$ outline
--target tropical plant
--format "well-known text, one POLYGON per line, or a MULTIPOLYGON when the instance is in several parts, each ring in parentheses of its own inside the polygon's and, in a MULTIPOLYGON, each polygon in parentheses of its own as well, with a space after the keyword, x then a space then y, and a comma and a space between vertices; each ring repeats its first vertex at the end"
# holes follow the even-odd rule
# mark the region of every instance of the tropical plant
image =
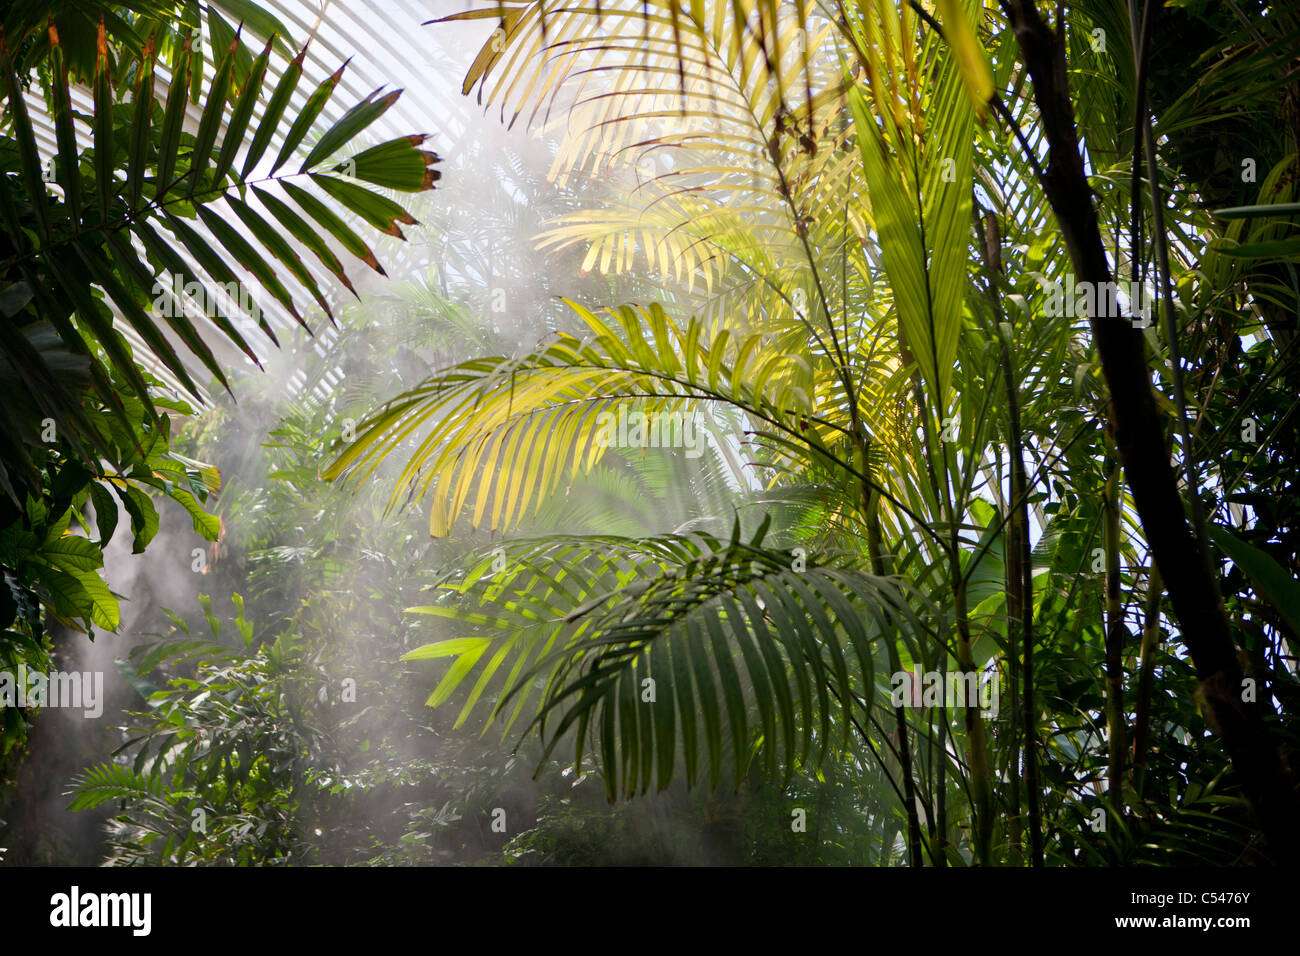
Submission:
POLYGON ((503 532, 607 455, 600 413, 622 408, 663 415, 714 405, 733 410, 757 473, 774 495, 816 491, 819 548, 802 556, 746 536, 558 539, 528 545, 504 572, 480 561, 429 612, 463 621, 469 632, 413 651, 412 658, 454 658, 431 704, 466 690, 460 721, 480 702, 508 725, 525 713, 550 749, 563 741, 597 753, 610 795, 661 788, 706 756, 713 783, 727 742, 739 782, 752 764, 790 771, 835 751, 817 725, 834 712, 872 749, 896 794, 910 863, 1132 860, 1159 848, 1228 860, 1260 852, 1253 825, 1280 859, 1296 842, 1294 787, 1286 770, 1295 675, 1291 575, 1210 522, 1227 503, 1259 505, 1213 454, 1227 434, 1209 414, 1228 365, 1208 363, 1187 344, 1212 339, 1230 351, 1253 335, 1252 360, 1268 368, 1247 407, 1293 368, 1286 309, 1295 141, 1270 137, 1260 204, 1219 214, 1166 207, 1173 187, 1203 187, 1175 164, 1192 131, 1214 126, 1228 102, 1254 116, 1292 76, 1292 15, 1261 3, 1247 23, 1100 1, 1069 6, 1051 26, 1034 4, 901 3, 571 4, 518 0, 447 17, 497 21, 464 83, 515 116, 558 100, 575 132, 555 164, 568 175, 630 164, 645 180, 624 206, 575 211, 557 220, 542 242, 586 245, 585 266, 623 273, 643 258, 664 304, 612 308, 609 321, 573 302, 588 335, 559 334, 523 355, 478 358, 443 369, 372 414, 325 472, 360 483, 400 448, 406 458, 392 500, 428 500, 432 532, 445 535, 460 518, 503 532), (966 700, 908 710, 889 685, 913 668, 970 681, 995 669, 1010 710, 991 722, 966 700), (1156 17, 1195 37, 1205 76, 1182 97, 1149 89, 1156 17), (1206 815, 1239 838, 1197 846, 1176 832, 1206 815), (1053 283, 1070 281, 1097 294, 1054 309, 1053 283), (1122 266, 1133 278, 1131 302, 1100 298, 1122 266), (1212 538, 1244 575, 1215 572, 1212 538), (1203 738, 1213 729, 1233 766, 1223 798, 1224 753, 1203 738), (1248 648, 1259 676, 1243 674, 1237 648, 1248 648), (1153 298, 1156 324, 1131 320, 1153 298))
MULTIPOLYGON (((240 375, 232 382, 238 402, 224 397, 177 436, 176 448, 211 461, 227 476, 218 511, 224 530, 196 581, 213 594, 238 586, 234 620, 224 620, 206 597, 194 608, 158 616, 157 626, 172 633, 138 648, 122 664, 144 705, 123 730, 127 742, 112 762, 93 766, 73 782, 73 808, 108 813, 108 861, 114 865, 495 862, 743 861, 756 851, 778 861, 847 860, 789 830, 789 805, 807 806, 813 830, 835 833, 862 852, 888 854, 894 841, 877 826, 853 827, 872 788, 849 784, 867 771, 858 752, 829 780, 793 778, 786 793, 759 789, 756 774, 740 798, 704 798, 683 791, 651 813, 661 833, 651 848, 634 839, 646 814, 592 809, 605 792, 595 773, 573 780, 553 771, 537 785, 526 780, 536 758, 503 760, 492 743, 466 740, 452 732, 453 715, 422 716, 419 704, 434 690, 419 663, 393 667, 415 636, 418 619, 402 613, 429 579, 410 568, 456 567, 492 551, 487 540, 443 540, 415 548, 411 529, 378 519, 382 488, 361 500, 319 481, 315 462, 359 401, 371 399, 370 381, 393 375, 393 342, 422 350, 462 321, 423 289, 402 305, 390 295, 380 316, 360 304, 341 313, 339 330, 310 340, 300 331, 287 339, 262 373, 240 375), (505 808, 517 836, 509 841, 479 823, 505 808), (329 384, 331 370, 347 366, 340 383, 327 391, 296 382, 329 384), (743 825, 741 807, 763 814, 760 825, 743 825)), ((631 536, 666 527, 730 527, 730 489, 737 479, 714 449, 704 447, 693 468, 681 469, 656 456, 612 456, 579 480, 567 496, 555 496, 527 526, 532 531, 618 527, 631 536)), ((401 371, 409 382, 428 372, 424 366, 401 371)), ((746 527, 755 505, 740 503, 746 527)), ((152 614, 134 629, 153 627, 152 614)))
MULTIPOLYGON (((332 279, 353 289, 334 244, 383 274, 375 256, 344 214, 393 236, 415 219, 380 191, 417 192, 433 188, 437 155, 419 148, 424 136, 401 137, 361 149, 363 133, 400 95, 373 93, 324 130, 314 130, 339 81, 342 68, 290 110, 303 76, 303 53, 289 57, 277 18, 242 0, 218 4, 268 39, 260 54, 210 5, 141 4, 126 16, 96 4, 5 4, 0 54, 5 94, 0 146, 0 213, 6 225, 0 247, 0 380, 9 399, 0 410, 0 553, 6 587, 0 589, 1 652, 40 667, 47 649, 38 609, 45 606, 62 621, 110 629, 117 627, 117 602, 98 573, 121 506, 130 514, 136 553, 158 529, 150 489, 170 495, 193 515, 196 531, 215 541, 219 527, 203 506, 220 481, 214 469, 170 452, 171 415, 187 416, 206 396, 198 378, 206 374, 228 388, 224 345, 261 364, 248 328, 277 336, 253 289, 306 327, 304 295, 332 318, 332 279), (44 157, 37 129, 51 126, 56 152, 44 157), (76 536, 72 524, 88 528, 92 507, 99 539, 76 536), (304 264, 302 249, 319 259, 323 272, 304 264), (206 68, 203 41, 218 53, 206 68), (78 109, 84 81, 90 112, 78 109)), ((23 723, 16 709, 5 708, 5 750, 19 738, 23 723)))

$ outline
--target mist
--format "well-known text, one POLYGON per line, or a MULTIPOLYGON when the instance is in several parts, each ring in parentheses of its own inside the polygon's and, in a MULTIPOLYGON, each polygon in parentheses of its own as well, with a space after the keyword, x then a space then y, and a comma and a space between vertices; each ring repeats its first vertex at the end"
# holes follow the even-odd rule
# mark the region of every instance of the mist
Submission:
MULTIPOLYGON (((438 188, 413 200, 404 239, 380 236, 372 246, 385 271, 359 274, 354 295, 335 284, 328 294, 336 323, 317 310, 306 317, 311 333, 281 323, 278 348, 258 334, 260 368, 238 361, 229 391, 210 381, 205 404, 170 418, 175 449, 221 474, 205 507, 221 521, 213 542, 175 501, 159 500, 159 528, 142 553, 133 553, 133 528, 122 520, 104 551, 104 580, 121 601, 120 627, 93 639, 56 627, 54 659, 60 668, 104 675, 106 706, 95 721, 55 708, 38 713, 0 825, 5 865, 125 863, 138 858, 121 849, 147 832, 118 816, 118 801, 68 809, 88 770, 110 764, 142 768, 141 735, 156 735, 167 713, 198 736, 183 758, 213 760, 220 742, 192 710, 146 696, 162 688, 191 688, 229 666, 242 676, 219 693, 238 695, 245 667, 283 645, 295 649, 274 664, 274 698, 220 732, 270 746, 247 721, 275 715, 289 724, 282 802, 237 839, 213 861, 259 858, 272 832, 280 849, 269 861, 292 864, 741 864, 789 842, 790 800, 766 798, 757 775, 715 788, 676 781, 661 792, 609 805, 590 751, 579 769, 572 766, 573 730, 548 758, 522 723, 480 736, 481 715, 455 727, 456 711, 424 706, 447 667, 401 661, 407 650, 459 634, 450 621, 407 614, 458 569, 495 554, 512 536, 461 525, 448 537, 430 537, 427 504, 412 496, 391 500, 403 465, 397 454, 357 486, 321 479, 319 471, 376 408, 440 370, 483 354, 522 355, 556 330, 581 327, 560 295, 594 307, 636 300, 648 290, 633 274, 608 275, 584 265, 582 248, 539 248, 539 238, 554 216, 616 196, 646 172, 631 164, 555 175, 565 124, 515 121, 460 95, 459 84, 485 34, 480 24, 420 26, 414 8, 393 17, 409 45, 379 52, 355 47, 352 71, 405 89, 385 124, 391 130, 421 129, 440 158, 438 188), (210 646, 138 671, 139 661, 166 642, 210 642, 210 646), (242 642, 235 595, 251 632, 242 642)), ((725 537, 735 519, 751 533, 764 513, 740 498, 754 487, 741 436, 726 423, 680 411, 663 442, 628 440, 626 408, 611 451, 597 471, 541 502, 513 537, 548 531, 645 536, 703 528, 725 537)), ((804 801, 819 800, 817 826, 879 841, 866 806, 804 780, 804 801)), ((198 800, 176 805, 177 839, 189 814, 199 857, 221 811, 198 800)), ((689 301, 695 292, 657 277, 653 295, 689 301)), ((239 779, 251 758, 246 750, 223 765, 239 779)))
POLYGON ((1297 591, 1295 276, 1297 14, 1281 4, 1162 4, 1128 18, 1104 4, 846 2, 821 4, 568 0, 205 0, 87 16, 83 4, 12 4, 3 17, 0 212, 0 866, 330 867, 853 866, 959 868, 1251 866, 1291 860, 1300 844, 1295 766, 1297 591))

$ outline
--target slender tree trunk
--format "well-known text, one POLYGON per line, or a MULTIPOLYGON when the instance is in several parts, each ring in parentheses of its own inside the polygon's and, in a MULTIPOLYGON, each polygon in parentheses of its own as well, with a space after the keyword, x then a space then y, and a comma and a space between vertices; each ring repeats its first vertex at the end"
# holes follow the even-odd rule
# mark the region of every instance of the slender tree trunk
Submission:
POLYGON ((1137 692, 1133 741, 1133 785, 1139 799, 1143 792, 1144 778, 1149 758, 1149 740, 1150 704, 1152 695, 1154 674, 1154 656, 1159 640, 1160 623, 1159 619, 1161 584, 1158 568, 1153 567, 1150 572, 1143 630, 1137 692))
POLYGON ((1109 763, 1107 793, 1116 813, 1122 813, 1126 747, 1125 709, 1123 703, 1123 655, 1128 637, 1121 594, 1120 539, 1120 508, 1121 500, 1118 467, 1112 466, 1107 477, 1105 501, 1105 563, 1106 627, 1105 650, 1106 663, 1105 680, 1109 763))
MULTIPOLYGON (((993 823, 992 808, 992 782, 983 721, 977 696, 976 702, 965 700, 963 710, 968 756, 974 800, 972 830, 975 860, 980 865, 989 866, 993 823)), ((954 580, 959 582, 955 590, 958 666, 965 682, 971 674, 978 683, 978 672, 974 666, 967 611, 966 586, 954 553, 951 572, 954 580)))
POLYGON ((1030 861, 1034 867, 1044 866, 1037 756, 1037 731, 1033 699, 1033 589, 1027 475, 1024 464, 1017 372, 1004 324, 1004 313, 995 288, 1003 276, 998 218, 991 214, 978 222, 984 229, 982 247, 994 313, 997 318, 1001 366, 1008 403, 1009 491, 1006 555, 1008 646, 1011 650, 1013 694, 1012 731, 1013 847, 1020 854, 1020 793, 1019 752, 1016 729, 1023 731, 1025 758, 1025 788, 1030 838, 1030 861))
MULTIPOLYGON (((909 865, 919 868, 923 865, 920 830, 907 720, 904 707, 893 707, 898 737, 898 749, 903 779, 908 824, 907 837, 909 865)), ((878 515, 878 498, 864 483, 861 502, 867 527, 868 548, 873 575, 882 576, 887 573, 878 515)), ((865 476, 871 475, 869 459, 865 439, 855 434, 859 473, 865 476)), ((892 641, 887 641, 891 666, 896 673, 900 668, 897 650, 892 641)))
POLYGON ((1024 740, 1026 797, 1030 838, 1030 858, 1032 866, 1043 867, 1043 849, 1037 754, 1037 731, 1034 703, 1033 608, 1032 558, 1028 509, 1028 483, 1023 460, 1022 438, 1018 398, 1015 388, 1015 373, 1008 344, 1003 339, 1002 347, 1005 382, 1009 397, 1010 491, 1012 513, 1006 546, 1009 578, 1014 587, 1008 593, 1008 620, 1016 624, 1015 640, 1011 640, 1011 631, 1009 626, 1009 647, 1021 647, 1021 661, 1018 669, 1023 683, 1020 704, 1020 716, 1024 740))
MULTIPOLYGON (((936 866, 948 866, 948 851, 950 843, 948 838, 947 787, 948 762, 947 757, 947 741, 948 723, 946 709, 941 708, 941 718, 938 724, 937 748, 938 758, 935 787, 935 806, 936 810, 934 827, 935 835, 933 839, 935 849, 932 855, 936 866)), ((932 753, 936 745, 931 743, 932 753)))
POLYGON ((884 830, 882 845, 878 865, 890 866, 892 862, 893 845, 899 829, 890 823, 886 822, 884 830))
MULTIPOLYGON (((1008 772, 1010 787, 1010 864, 1020 866, 1023 858, 1022 788, 1020 739, 1023 722, 1021 711, 1020 683, 1022 672, 1020 652, 1024 596, 1017 510, 1014 474, 1013 470, 1009 491, 1007 526, 1004 549, 1006 559, 1004 581, 1006 600, 1007 640, 1011 702, 1009 725, 1008 772)), ((1018 438, 1009 438, 1009 458, 1019 455, 1018 438)), ((1004 374, 1009 383, 1010 376, 1006 374, 1006 347, 1003 351, 1004 374)))

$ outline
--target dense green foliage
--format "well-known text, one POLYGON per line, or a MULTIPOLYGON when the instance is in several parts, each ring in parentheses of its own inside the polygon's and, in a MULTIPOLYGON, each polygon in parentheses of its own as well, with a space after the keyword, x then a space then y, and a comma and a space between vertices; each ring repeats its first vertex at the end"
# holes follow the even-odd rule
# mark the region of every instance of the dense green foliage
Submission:
MULTIPOLYGON (((379 270, 373 252, 337 214, 291 179, 306 174, 334 200, 386 232, 413 220, 401 207, 358 181, 410 192, 430 188, 437 174, 426 167, 438 158, 403 138, 366 149, 324 172, 324 166, 392 105, 395 94, 358 104, 314 141, 294 173, 275 171, 296 156, 338 81, 337 73, 312 94, 300 114, 285 118, 285 109, 301 78, 301 55, 286 64, 255 129, 251 126, 275 43, 254 57, 216 9, 205 9, 209 42, 224 41, 211 71, 196 46, 197 8, 181 13, 165 3, 120 20, 107 5, 97 22, 86 22, 87 8, 46 19, 19 3, 7 8, 0 63, 6 85, 4 138, 0 141, 0 214, 6 223, 0 265, 3 306, 0 374, 7 398, 0 412, 0 541, 0 556, 6 587, 0 590, 1 650, 8 668, 49 666, 39 606, 62 621, 115 630, 119 621, 117 601, 96 573, 122 508, 130 515, 136 554, 146 547, 159 525, 149 490, 165 493, 192 514, 196 531, 214 541, 219 527, 202 505, 220 481, 215 470, 170 452, 171 414, 190 415, 200 389, 172 343, 178 340, 222 386, 228 378, 211 347, 219 337, 258 360, 219 297, 254 303, 240 315, 274 339, 276 333, 229 262, 237 262, 271 298, 305 325, 291 293, 268 260, 275 258, 329 314, 321 289, 280 232, 292 235, 346 283, 347 279, 324 234, 379 270), (57 155, 42 164, 26 90, 36 81, 57 139, 57 155), (78 114, 72 103, 72 77, 81 77, 93 90, 93 115, 78 114), (268 175, 260 164, 282 123, 286 127, 268 175), (68 534, 70 523, 88 527, 92 512, 99 540, 68 534), (141 355, 114 325, 115 313, 131 328, 141 355), (159 91, 158 56, 167 53, 169 82, 159 91), (140 364, 146 354, 169 379, 165 383, 140 364), (272 194, 273 183, 317 225, 272 194), (233 214, 254 238, 246 238, 222 217, 233 214), (184 127, 191 101, 197 110, 194 133, 184 127)), ((4 750, 22 736, 20 710, 5 709, 4 750)), ((283 29, 273 16, 252 17, 268 31, 283 29)))
MULTIPOLYGON (((0 410, 0 670, 57 664, 69 629, 127 630, 101 570, 122 508, 139 562, 194 553, 185 607, 143 601, 121 669, 133 690, 119 748, 68 780, 73 810, 105 815, 110 864, 521 864, 1236 865, 1283 861, 1300 848, 1295 779, 1300 540, 1296 522, 1300 170, 1300 20, 1280 4, 979 2, 702 3, 503 0, 425 25, 431 37, 475 19, 491 25, 462 88, 508 117, 544 122, 539 158, 467 148, 445 174, 486 180, 456 211, 393 200, 438 178, 420 135, 375 142, 368 132, 397 98, 374 94, 317 133, 339 74, 292 100, 302 72, 274 17, 243 2, 58 14, 53 27, 21 3, 4 4, 0 65, 8 85, 0 143, 0 387, 15 399, 0 410), (232 279, 246 269, 269 311, 217 308, 194 322, 152 289, 156 275, 232 279), (384 275, 364 230, 402 239, 417 212, 430 258, 396 254, 407 278, 345 307, 341 249, 384 275), (45 176, 32 116, 49 121, 59 149, 45 176), (245 337, 250 315, 280 348, 265 362, 245 337), (233 11, 266 45, 259 55, 221 15, 233 11), (159 520, 182 512, 203 546, 159 520), (78 83, 91 94, 92 115, 70 105, 78 83)), ((21 766, 31 713, 5 707, 3 771, 21 766)))
POLYGON ((428 501, 433 534, 447 534, 458 519, 501 531, 607 454, 600 415, 618 407, 664 416, 728 406, 769 500, 819 498, 819 507, 772 524, 811 549, 770 551, 758 537, 558 538, 468 570, 441 603, 414 609, 461 620, 465 631, 412 652, 408 659, 454 658, 430 705, 462 692, 461 721, 482 700, 488 721, 528 718, 549 749, 573 736, 575 762, 597 752, 610 796, 664 788, 678 773, 716 785, 725 753, 738 783, 755 767, 792 772, 826 763, 828 716, 892 751, 876 763, 896 794, 910 862, 1240 862, 1265 852, 1251 832, 1247 804, 1278 855, 1295 845, 1295 792, 1290 771, 1296 554, 1279 553, 1275 476, 1290 485, 1285 377, 1293 374, 1295 275, 1275 265, 1294 256, 1295 121, 1282 95, 1295 35, 1288 13, 1260 6, 1256 21, 1191 8, 1163 12, 1106 2, 1071 5, 1051 27, 1031 4, 938 4, 938 21, 917 4, 678 6, 551 5, 520 0, 476 58, 465 87, 517 111, 577 89, 573 112, 603 136, 571 136, 560 157, 574 170, 632 164, 645 179, 624 203, 569 212, 543 236, 554 246, 588 243, 587 266, 656 277, 659 304, 611 309, 609 321, 574 303, 583 328, 522 354, 478 357, 440 371, 371 415, 325 473, 362 483, 412 434, 420 436, 393 494, 428 501), (900 673, 996 675, 1004 707, 977 709, 959 697, 905 703, 890 693, 900 673), (1250 122, 1269 128, 1239 161, 1180 161, 1184 140, 1250 122), (1151 51, 1151 35, 1186 39, 1178 54, 1198 82, 1177 90, 1151 51), (1212 173, 1222 198, 1256 205, 1209 215, 1202 200, 1167 209, 1166 196, 1197 196, 1212 173), (1267 492, 1241 486, 1262 451, 1274 456, 1267 492), (1256 364, 1254 385, 1228 399, 1237 362, 1256 364), (1235 167, 1254 190, 1223 190, 1223 164, 1235 167), (1185 507, 1163 447, 1170 447, 1193 500, 1185 507), (1118 302, 1102 294, 1127 272, 1118 302), (1212 546, 1233 564, 1212 570, 1212 546))

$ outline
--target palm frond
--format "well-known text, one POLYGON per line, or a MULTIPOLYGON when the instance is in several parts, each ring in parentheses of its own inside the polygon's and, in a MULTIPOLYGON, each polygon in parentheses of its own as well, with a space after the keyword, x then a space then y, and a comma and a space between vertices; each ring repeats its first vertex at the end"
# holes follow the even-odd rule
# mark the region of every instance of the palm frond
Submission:
POLYGON ((126 800, 164 806, 162 781, 158 776, 138 772, 130 767, 116 763, 107 763, 90 768, 75 778, 72 785, 74 798, 67 809, 74 810, 91 809, 113 800, 126 800))
POLYGON ((431 532, 446 535, 474 490, 473 525, 487 518, 492 529, 510 527, 563 481, 590 469, 613 443, 609 417, 621 406, 635 405, 648 413, 673 415, 695 402, 725 402, 746 411, 757 427, 789 445, 822 444, 841 426, 813 414, 811 367, 806 359, 767 347, 759 334, 733 337, 725 330, 709 338, 698 319, 679 326, 657 305, 609 310, 612 322, 570 302, 593 333, 587 341, 565 332, 520 358, 483 358, 455 365, 390 402, 360 425, 356 441, 341 449, 323 473, 329 479, 343 477, 355 484, 371 476, 387 456, 413 436, 419 442, 397 480, 393 503, 405 494, 417 499, 431 493, 431 532))
POLYGON ((896 303, 900 328, 940 409, 946 408, 968 279, 966 252, 970 238, 975 111, 968 99, 956 55, 932 35, 927 33, 918 56, 895 59, 890 56, 899 43, 909 50, 914 38, 906 33, 907 20, 891 5, 881 5, 881 17, 866 17, 856 25, 860 48, 866 52, 867 90, 855 86, 849 95, 862 161, 870 191, 872 219, 896 303))
POLYGON ((702 755, 715 788, 729 753, 737 788, 756 759, 768 773, 814 763, 846 744, 850 728, 877 704, 877 667, 884 658, 880 642, 901 640, 918 646, 925 629, 899 580, 874 577, 833 556, 806 556, 765 546, 766 520, 750 540, 743 539, 737 522, 728 541, 700 532, 643 539, 557 537, 511 549, 504 572, 492 574, 494 559, 485 560, 453 587, 457 600, 410 610, 463 622, 481 635, 438 641, 409 652, 406 660, 457 658, 427 702, 436 707, 474 678, 457 722, 464 722, 478 703, 496 698, 489 721, 505 716, 503 734, 509 732, 535 690, 541 694, 527 729, 539 731, 548 756, 572 730, 578 767, 588 746, 601 757, 609 799, 667 786, 677 770, 679 752, 686 781, 696 783, 702 755), (839 743, 829 731, 832 713, 841 715, 839 743))
MULTIPOLYGON (((13 120, 13 137, 6 140, 0 176, 0 212, 11 238, 0 254, 0 275, 33 290, 24 308, 3 317, 6 325, 48 321, 68 349, 88 359, 93 383, 107 403, 114 402, 109 372, 119 375, 152 414, 151 391, 115 323, 116 317, 191 395, 201 394, 178 342, 220 383, 227 377, 211 345, 223 339, 257 362, 256 353, 231 319, 249 312, 273 341, 276 334, 245 291, 258 288, 302 323, 298 303, 304 291, 329 313, 320 282, 282 235, 295 237, 346 285, 348 281, 325 236, 382 272, 367 244, 329 208, 333 202, 390 233, 410 218, 401 207, 358 183, 414 192, 432 188, 436 155, 417 148, 424 137, 402 137, 339 161, 338 154, 394 103, 397 94, 366 98, 323 133, 292 174, 275 172, 297 152, 339 80, 336 72, 306 100, 267 176, 260 162, 301 79, 302 54, 288 62, 250 143, 245 140, 274 48, 270 42, 242 73, 235 69, 245 51, 237 36, 221 54, 194 134, 183 131, 190 75, 203 73, 188 40, 174 46, 165 96, 159 99, 155 44, 148 40, 136 61, 130 90, 115 86, 104 25, 100 24, 89 139, 80 134, 70 91, 70 70, 56 28, 49 29, 53 121, 58 153, 47 161, 40 155, 20 71, 6 42, 0 37, 0 67, 13 120), (304 175, 325 193, 328 203, 288 180, 304 175), (216 212, 223 202, 247 233, 216 212), (203 289, 198 297, 175 291, 196 281, 203 289), (272 257, 287 270, 286 281, 269 262, 272 257), (292 203, 275 198, 273 182, 292 203)), ((36 394, 51 371, 26 353, 15 364, 36 394)), ((76 432, 78 421, 55 416, 76 432)))

